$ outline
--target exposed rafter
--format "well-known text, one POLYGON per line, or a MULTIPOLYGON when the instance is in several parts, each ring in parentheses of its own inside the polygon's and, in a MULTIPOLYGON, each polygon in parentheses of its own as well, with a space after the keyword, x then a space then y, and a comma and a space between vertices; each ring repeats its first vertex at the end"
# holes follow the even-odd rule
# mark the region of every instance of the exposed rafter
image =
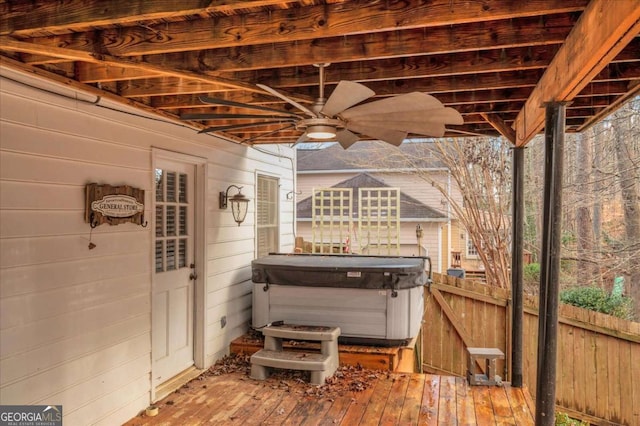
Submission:
MULTIPOLYGON (((203 104, 198 97, 203 95, 251 105, 262 105, 291 112, 297 108, 256 86, 266 85, 309 108, 319 95, 318 70, 313 64, 331 63, 323 77, 328 98, 340 80, 360 82, 377 94, 366 102, 416 91, 427 92, 462 114, 465 122, 446 130, 452 136, 510 134, 509 128, 521 127, 521 146, 540 130, 542 101, 556 99, 573 99, 567 110, 567 131, 580 131, 616 109, 624 101, 637 94, 640 77, 640 39, 637 35, 637 0, 536 0, 516 2, 509 0, 433 0, 427 3, 422 0, 258 0, 158 2, 137 0, 105 2, 97 0, 39 0, 35 2, 0 2, 0 54, 9 59, 2 64, 20 64, 26 70, 65 79, 90 90, 97 89, 129 104, 170 118, 188 113, 230 113, 228 106, 203 104)), ((294 143, 301 131, 289 129, 252 139, 269 126, 240 129, 228 120, 218 119, 211 122, 189 123, 195 128, 225 126, 224 135, 233 140, 251 139, 251 143, 294 143)))
POLYGON ((640 33, 640 1, 624 1, 592 0, 587 7, 564 44, 527 100, 515 123, 517 146, 523 146, 544 127, 544 102, 569 102, 635 37, 640 33))

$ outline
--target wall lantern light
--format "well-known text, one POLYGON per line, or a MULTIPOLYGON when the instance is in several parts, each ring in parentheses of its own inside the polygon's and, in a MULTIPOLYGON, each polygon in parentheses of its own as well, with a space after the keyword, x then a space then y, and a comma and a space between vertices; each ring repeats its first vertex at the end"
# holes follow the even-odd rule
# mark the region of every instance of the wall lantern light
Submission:
POLYGON ((242 186, 231 185, 225 190, 227 191, 220 192, 219 207, 221 209, 227 209, 230 202, 234 220, 239 225, 245 220, 248 209, 248 203, 251 200, 241 193, 242 186), (229 198, 229 191, 231 188, 235 188, 239 191, 234 195, 229 198))

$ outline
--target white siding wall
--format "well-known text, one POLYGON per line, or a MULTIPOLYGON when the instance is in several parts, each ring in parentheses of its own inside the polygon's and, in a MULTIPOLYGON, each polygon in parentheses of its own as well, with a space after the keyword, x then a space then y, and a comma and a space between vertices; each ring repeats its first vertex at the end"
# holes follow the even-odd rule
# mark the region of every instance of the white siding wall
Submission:
MULTIPOLYGON (((227 352, 229 342, 245 331, 251 318, 250 263, 254 256, 254 202, 244 223, 239 228, 231 218, 231 212, 218 210, 218 193, 232 183, 246 187, 244 193, 253 198, 256 170, 263 170, 280 177, 283 188, 293 188, 292 162, 171 124, 151 120, 51 94, 13 81, 13 78, 71 96, 75 93, 1 67, 0 100, 0 404, 63 404, 65 424, 119 424, 134 416, 150 402, 151 341, 150 302, 152 271, 152 147, 206 158, 206 198, 204 211, 206 228, 206 281, 203 285, 205 317, 203 350, 199 357, 207 367, 227 352), (147 229, 130 223, 116 226, 102 225, 92 231, 84 219, 84 187, 91 182, 125 185, 146 189, 147 229), (220 318, 226 316, 227 326, 222 330, 220 318), (97 248, 88 250, 89 238, 97 248)), ((281 251, 293 250, 293 203, 282 203, 281 251)), ((286 148, 263 148, 290 156, 295 154, 286 148)), ((100 105, 125 108, 102 100, 100 105)), ((96 97, 80 95, 90 101, 96 97)))
MULTIPOLYGON (((437 188, 416 174, 406 173, 385 173, 383 174, 373 174, 371 175, 380 180, 390 187, 399 187, 403 193, 416 199, 446 216, 447 214, 447 206, 445 198, 437 188)), ((440 183, 446 187, 447 177, 446 172, 438 171, 430 171, 428 174, 429 178, 440 183)))
POLYGON ((314 188, 321 188, 330 187, 338 183, 353 177, 357 175, 357 173, 333 173, 329 174, 297 174, 296 191, 297 191, 296 198, 298 202, 308 197, 312 196, 312 192, 314 188))

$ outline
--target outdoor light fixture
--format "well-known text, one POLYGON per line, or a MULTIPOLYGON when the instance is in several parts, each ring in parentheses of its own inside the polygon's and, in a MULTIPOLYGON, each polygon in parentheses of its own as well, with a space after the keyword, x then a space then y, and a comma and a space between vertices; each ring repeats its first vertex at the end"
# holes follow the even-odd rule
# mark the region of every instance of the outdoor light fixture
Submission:
POLYGON ((219 207, 221 209, 227 209, 230 202, 234 220, 239 225, 245 220, 248 209, 249 198, 242 194, 241 191, 242 187, 231 185, 225 190, 227 191, 220 192, 219 207), (230 197, 228 193, 231 188, 237 188, 238 193, 230 197))
POLYGON ((306 133, 309 138, 316 139, 321 139, 323 140, 335 138, 336 134, 336 130, 332 126, 322 125, 314 125, 309 127, 306 133))

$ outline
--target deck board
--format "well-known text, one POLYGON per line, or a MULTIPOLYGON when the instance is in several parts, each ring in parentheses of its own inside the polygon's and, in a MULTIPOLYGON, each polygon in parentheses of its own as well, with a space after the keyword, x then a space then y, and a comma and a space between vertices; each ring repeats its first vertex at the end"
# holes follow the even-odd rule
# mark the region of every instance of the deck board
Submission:
POLYGON ((417 425, 422 404, 422 397, 425 384, 425 381, 423 376, 419 374, 411 374, 407 388, 406 395, 402 408, 399 421, 399 424, 406 425, 417 425))
POLYGON ((378 380, 360 423, 363 424, 377 424, 382 415, 393 384, 392 380, 378 380))
POLYGON ((534 425, 530 402, 531 398, 526 389, 511 388, 507 382, 504 386, 469 386, 465 378, 426 374, 378 373, 372 376, 369 386, 358 392, 346 389, 338 393, 322 393, 320 388, 296 381, 284 380, 275 375, 264 381, 251 380, 246 372, 237 371, 220 375, 206 375, 194 380, 156 404, 161 408, 159 414, 153 418, 142 414, 128 421, 125 426, 162 425, 198 425, 205 424, 228 425, 342 425, 346 426, 378 424, 383 425, 427 425, 448 424, 471 425, 503 424, 534 425))
POLYGON ((345 415, 341 420, 340 424, 346 426, 359 424, 373 394, 375 386, 371 386, 363 391, 359 392, 354 395, 354 402, 350 406, 345 413, 345 415))
POLYGON ((457 420, 457 426, 469 426, 476 425, 477 423, 474 409, 473 398, 470 388, 465 378, 456 377, 456 398, 457 420))
POLYGON ((438 415, 438 423, 442 425, 451 425, 457 423, 456 418, 456 385, 454 376, 441 376, 440 387, 438 415))
POLYGON ((399 375, 394 381, 387 401, 381 416, 379 423, 379 425, 394 425, 399 424, 399 417, 402 411, 409 383, 409 375, 399 375))
POLYGON ((425 375, 425 380, 422 404, 420 409, 419 418, 419 425, 432 426, 438 424, 438 408, 440 385, 440 376, 430 375, 425 375))

